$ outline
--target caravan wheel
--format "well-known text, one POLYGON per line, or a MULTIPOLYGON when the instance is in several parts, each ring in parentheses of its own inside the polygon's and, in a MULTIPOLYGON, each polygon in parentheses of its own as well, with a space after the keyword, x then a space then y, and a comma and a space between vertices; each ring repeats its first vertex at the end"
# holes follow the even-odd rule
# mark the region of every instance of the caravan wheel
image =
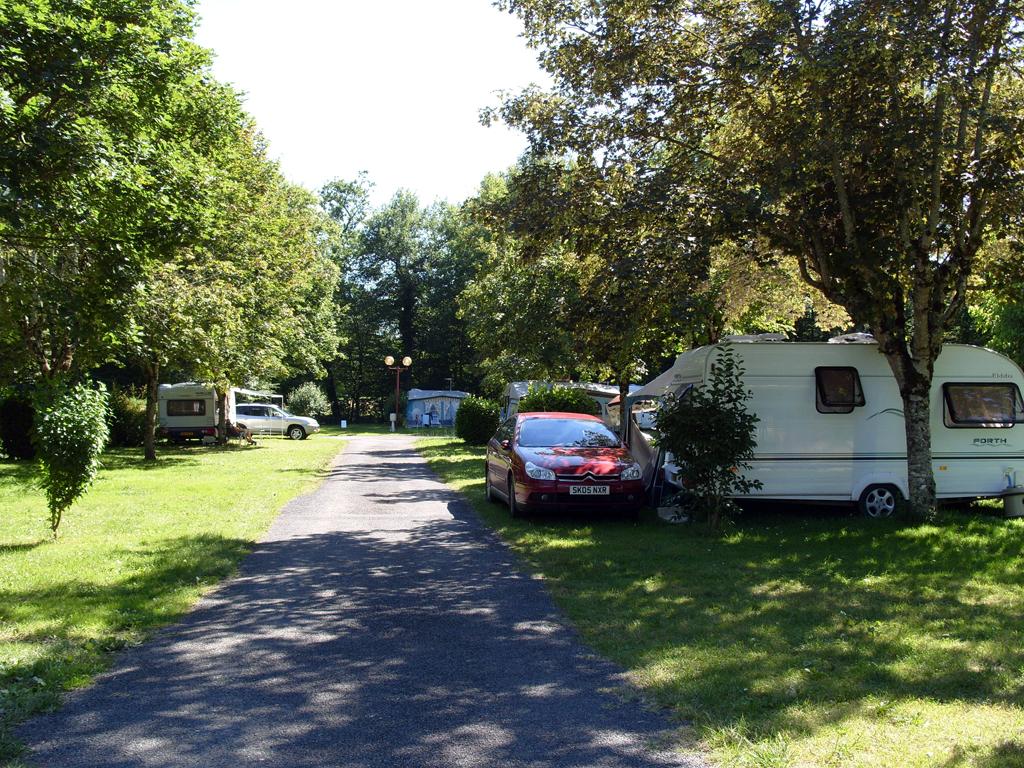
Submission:
POLYGON ((864 515, 874 518, 887 518, 892 516, 895 511, 898 502, 902 497, 900 492, 894 485, 871 485, 862 492, 859 501, 859 508, 864 515))

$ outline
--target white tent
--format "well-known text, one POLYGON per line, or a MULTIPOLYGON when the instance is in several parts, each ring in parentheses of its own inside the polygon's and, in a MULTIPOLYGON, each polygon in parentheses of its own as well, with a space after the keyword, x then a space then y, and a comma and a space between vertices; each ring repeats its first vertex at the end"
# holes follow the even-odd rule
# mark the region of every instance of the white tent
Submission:
POLYGON ((678 389, 682 354, 676 360, 673 366, 637 390, 630 393, 629 401, 657 399, 678 389))
POLYGON ((253 398, 258 398, 269 399, 272 404, 275 399, 279 400, 282 408, 283 408, 284 400, 283 395, 269 392, 242 388, 233 388, 232 391, 235 395, 241 394, 253 398))

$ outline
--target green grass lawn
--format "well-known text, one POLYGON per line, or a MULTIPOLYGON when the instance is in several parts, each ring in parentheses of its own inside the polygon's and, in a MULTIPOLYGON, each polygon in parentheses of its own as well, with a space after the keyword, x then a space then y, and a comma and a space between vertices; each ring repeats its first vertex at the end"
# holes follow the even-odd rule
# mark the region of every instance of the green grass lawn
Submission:
POLYGON ((864 520, 843 512, 747 513, 727 535, 712 537, 696 526, 668 526, 650 515, 639 526, 620 520, 553 519, 509 520, 506 509, 483 500, 482 451, 453 440, 427 439, 417 445, 446 482, 464 492, 481 514, 545 579, 552 595, 594 648, 628 668, 637 686, 693 727, 693 740, 723 766, 834 766, 1011 768, 1024 766, 1024 521, 948 512, 936 525, 864 520))
POLYGON ((314 486, 329 461, 340 451, 344 441, 329 435, 316 435, 304 441, 259 438, 257 447, 193 448, 159 448, 160 460, 152 465, 142 462, 140 449, 107 452, 97 484, 65 515, 56 541, 50 536, 43 494, 35 487, 32 466, 0 462, 0 764, 17 754, 20 746, 11 738, 10 727, 31 714, 56 706, 63 691, 85 684, 110 662, 111 652, 145 638, 153 629, 179 617, 208 588, 233 572, 238 562, 287 500, 314 486))

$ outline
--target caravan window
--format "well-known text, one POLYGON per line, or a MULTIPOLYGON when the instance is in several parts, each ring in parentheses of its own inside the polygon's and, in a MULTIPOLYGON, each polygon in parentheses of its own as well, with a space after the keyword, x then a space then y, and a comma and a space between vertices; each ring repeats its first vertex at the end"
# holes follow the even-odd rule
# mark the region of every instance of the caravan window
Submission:
POLYGON ((948 383, 943 386, 945 412, 944 421, 947 427, 963 427, 1008 428, 1024 419, 1024 402, 1016 384, 974 383, 948 383))
POLYGON ((865 400, 861 383, 857 369, 852 367, 819 367, 815 369, 816 391, 816 408, 821 413, 851 413, 854 408, 865 405, 865 400))
POLYGON ((193 416, 201 416, 206 414, 206 401, 199 399, 191 399, 185 400, 167 400, 167 416, 174 416, 182 417, 193 416))

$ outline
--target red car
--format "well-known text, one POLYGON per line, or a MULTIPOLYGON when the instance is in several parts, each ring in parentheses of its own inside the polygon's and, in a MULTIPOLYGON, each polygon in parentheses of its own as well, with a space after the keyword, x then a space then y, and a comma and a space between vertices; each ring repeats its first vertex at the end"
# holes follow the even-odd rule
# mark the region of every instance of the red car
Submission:
POLYGON ((505 421, 488 444, 485 466, 485 487, 488 500, 502 499, 507 503, 512 517, 523 511, 598 508, 638 514, 644 499, 642 471, 618 436, 597 417, 575 413, 553 412, 529 412, 518 414, 505 421))

